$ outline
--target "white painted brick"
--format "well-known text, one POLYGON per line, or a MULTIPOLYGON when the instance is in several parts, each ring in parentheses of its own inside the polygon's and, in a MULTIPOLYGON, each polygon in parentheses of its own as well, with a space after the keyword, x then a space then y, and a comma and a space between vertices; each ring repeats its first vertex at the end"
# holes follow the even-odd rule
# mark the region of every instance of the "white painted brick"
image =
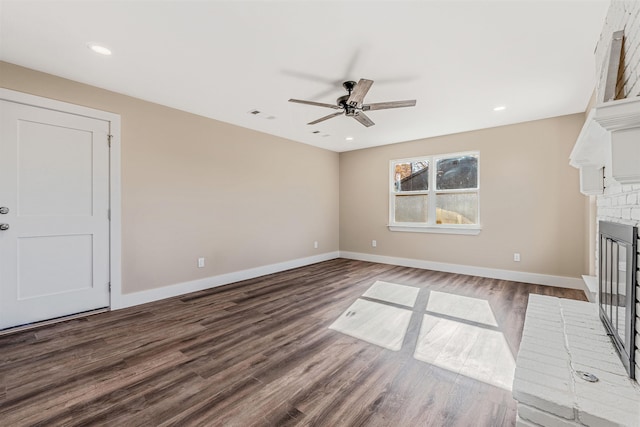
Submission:
POLYGON ((534 348, 521 346, 521 348, 518 354, 517 360, 526 359, 539 362, 550 366, 561 367, 570 367, 570 356, 562 348, 554 349, 539 347, 534 348))
POLYGON ((590 310, 582 312, 570 312, 566 309, 563 308, 563 316, 562 320, 564 324, 574 327, 593 330, 603 327, 598 315, 597 305, 590 304, 590 310))
MULTIPOLYGON (((597 334, 604 331, 603 326, 599 318, 594 316, 593 318, 584 319, 584 314, 582 322, 579 316, 566 316, 564 324, 576 330, 591 331, 595 332, 597 334)), ((597 341, 609 342, 605 339, 606 335, 601 336, 603 337, 597 337, 597 341)))
POLYGON ((561 417, 568 419, 573 419, 574 415, 573 402, 573 396, 554 389, 536 384, 527 382, 516 377, 513 386, 513 396, 517 401, 561 417))
POLYGON ((521 369, 530 373, 534 373, 540 377, 544 378, 548 376, 551 376, 555 378, 561 378, 568 384, 571 380, 571 367, 567 360, 566 364, 558 365, 553 365, 545 363, 539 360, 518 357, 517 362, 517 369, 521 369))
POLYGON ((581 301, 565 299, 566 300, 561 300, 560 305, 562 309, 563 318, 565 314, 577 313, 578 314, 590 314, 594 312, 594 307, 589 303, 585 301, 581 301))
POLYGON ((588 302, 576 300, 558 298, 558 305, 559 305, 565 308, 574 308, 579 309, 590 310, 590 306, 588 302))
POLYGON ((565 343, 564 334, 557 334, 541 336, 538 334, 531 333, 527 335, 526 343, 527 341, 527 349, 539 348, 546 349, 546 348, 555 349, 564 347, 565 343))
POLYGON ((541 372, 532 370, 518 365, 515 372, 515 379, 528 383, 537 385, 547 390, 552 390, 555 392, 559 392, 569 396, 573 395, 574 392, 573 387, 573 380, 570 375, 565 375, 562 377, 550 374, 550 372, 543 374, 541 372))
POLYGON ((602 357, 591 357, 598 360, 609 358, 615 353, 615 350, 612 343, 599 339, 595 339, 590 344, 587 339, 574 337, 570 337, 568 346, 571 351, 576 353, 585 352, 592 355, 596 353, 604 356, 602 357))
POLYGON ((543 322, 545 321, 553 323, 560 323, 561 319, 560 313, 545 312, 541 310, 532 309, 527 311, 527 313, 531 322, 543 322))
POLYGON ((591 355, 582 352, 578 354, 572 354, 571 359, 576 363, 580 364, 596 369, 616 374, 625 372, 616 352, 611 353, 607 356, 601 355, 591 355))
POLYGON ((592 335, 601 335, 602 331, 602 328, 579 327, 569 325, 565 325, 565 331, 572 336, 582 337, 587 338, 592 335))
POLYGON ((516 416, 516 422, 515 426, 518 427, 539 427, 540 425, 523 420, 518 416, 516 416))
MULTIPOLYGON (((588 339, 597 337, 602 338, 607 336, 604 326, 598 317, 594 314, 584 314, 585 320, 581 325, 575 318, 570 322, 566 320, 563 324, 565 333, 569 334, 570 337, 578 339, 585 337, 588 339)), ((601 338, 597 341, 603 341, 601 338)))
MULTIPOLYGON (((600 381, 592 383, 581 379, 576 379, 575 386, 576 399, 580 407, 593 413, 602 415, 607 413, 586 408, 594 408, 597 404, 604 405, 611 408, 612 412, 624 417, 624 414, 634 414, 634 407, 638 406, 640 397, 632 387, 623 387, 613 385, 604 381, 600 381), (627 393, 622 392, 625 388, 627 393)), ((638 415, 637 410, 635 410, 635 415, 638 415)), ((614 419, 609 416, 606 418, 614 419)))
MULTIPOLYGON (((640 395, 637 391, 634 393, 635 388, 631 379, 630 379, 624 374, 619 374, 607 372, 602 370, 594 369, 574 362, 573 367, 576 371, 583 371, 591 373, 597 376, 599 380, 596 386, 584 389, 585 392, 589 392, 590 389, 594 391, 594 395, 603 390, 607 390, 607 393, 611 393, 617 395, 627 398, 630 396, 634 396, 640 399, 640 395)), ((595 396, 584 395, 588 398, 592 398, 595 396)), ((576 378, 576 384, 578 382, 576 378)))
POLYGON ((640 418, 631 413, 623 413, 616 409, 598 402, 594 402, 584 409, 581 407, 578 411, 578 421, 587 426, 608 427, 618 427, 622 426, 629 427, 638 427, 640 424, 640 418))
MULTIPOLYGON (((562 324, 563 323, 559 322, 555 324, 548 322, 540 322, 535 325, 535 329, 539 330, 542 336, 547 333, 552 334, 556 333, 560 330, 562 324)), ((573 327, 577 332, 585 328, 579 328, 573 327)), ((531 326, 527 332, 533 328, 531 326)), ((524 335, 524 329, 523 332, 524 335)))
POLYGON ((593 304, 538 296, 532 296, 525 321, 525 328, 517 359, 513 395, 519 402, 519 418, 523 425, 562 426, 588 425, 593 426, 640 426, 640 387, 628 377, 599 319, 593 304), (574 370, 582 370, 595 374, 600 380, 595 383, 590 383, 578 377, 574 370), (547 313, 548 318, 554 318, 553 310, 561 314, 561 321, 548 321, 538 318, 540 313, 547 313), (555 324, 557 331, 548 330, 555 324), (573 419, 577 413, 580 419, 573 419))
POLYGON ((518 416, 525 421, 529 421, 535 425, 539 425, 549 427, 570 427, 581 426, 573 420, 569 420, 555 416, 546 412, 541 411, 533 407, 522 404, 517 404, 517 410, 518 416))

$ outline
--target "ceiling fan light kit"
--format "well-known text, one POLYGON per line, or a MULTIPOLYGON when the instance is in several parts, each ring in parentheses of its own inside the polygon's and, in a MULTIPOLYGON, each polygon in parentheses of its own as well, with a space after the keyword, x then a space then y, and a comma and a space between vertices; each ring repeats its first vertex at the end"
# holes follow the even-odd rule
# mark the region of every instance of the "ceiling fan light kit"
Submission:
POLYGON ((311 101, 295 99, 288 99, 292 102, 335 109, 340 111, 338 111, 308 123, 308 125, 313 125, 343 114, 349 117, 352 117, 364 126, 369 127, 375 124, 363 111, 369 111, 396 108, 411 107, 416 105, 416 100, 392 101, 368 104, 364 104, 364 99, 373 84, 373 80, 361 79, 357 83, 354 81, 347 81, 343 83, 343 87, 347 90, 348 94, 338 98, 335 105, 311 101))

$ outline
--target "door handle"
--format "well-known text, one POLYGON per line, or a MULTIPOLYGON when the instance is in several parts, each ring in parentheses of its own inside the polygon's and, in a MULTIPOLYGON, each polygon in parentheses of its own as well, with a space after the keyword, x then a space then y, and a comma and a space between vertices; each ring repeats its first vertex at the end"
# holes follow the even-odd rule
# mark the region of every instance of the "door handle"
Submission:
POLYGON ((3 223, 1 224, 0 225, 0 231, 5 231, 9 229, 10 228, 9 224, 3 223))
POLYGON ((7 207, 0 207, 0 214, 8 214, 9 212, 9 208, 7 207))

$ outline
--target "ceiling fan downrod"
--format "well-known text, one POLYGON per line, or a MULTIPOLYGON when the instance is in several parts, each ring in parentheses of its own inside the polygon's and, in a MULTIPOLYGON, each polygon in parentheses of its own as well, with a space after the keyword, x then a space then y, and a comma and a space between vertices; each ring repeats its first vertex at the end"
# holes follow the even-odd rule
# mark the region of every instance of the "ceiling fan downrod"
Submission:
POLYGON ((346 81, 343 83, 343 87, 347 90, 350 96, 357 83, 354 81, 346 81))

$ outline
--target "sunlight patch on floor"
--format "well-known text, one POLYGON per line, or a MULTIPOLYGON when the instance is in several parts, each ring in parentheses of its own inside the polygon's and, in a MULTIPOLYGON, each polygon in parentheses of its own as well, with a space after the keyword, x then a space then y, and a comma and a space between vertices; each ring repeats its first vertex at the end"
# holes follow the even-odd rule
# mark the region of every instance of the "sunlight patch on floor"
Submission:
POLYGON ((420 288, 380 281, 376 281, 362 296, 409 307, 413 307, 417 298, 420 288))
POLYGON ((515 371, 515 361, 504 335, 493 328, 498 325, 487 301, 473 298, 431 291, 427 308, 432 314, 424 313, 414 355, 416 359, 507 390, 511 390, 515 371), (458 317, 459 321, 451 318, 458 317))
POLYGON ((498 327, 498 325, 492 310, 487 300, 463 296, 447 293, 435 291, 430 291, 427 307, 427 311, 461 319, 486 325, 498 327))
POLYGON ((329 328, 376 345, 395 351, 400 350, 412 315, 412 311, 386 305, 361 299, 357 299, 329 328))
POLYGON ((362 295, 368 299, 358 299, 328 328, 390 350, 399 351, 402 347, 406 333, 413 315, 419 316, 416 320, 421 319, 421 326, 415 347, 414 358, 464 376, 511 391, 515 369, 515 361, 504 335, 498 329, 498 324, 487 300, 434 291, 430 292, 425 314, 418 306, 413 310, 420 288, 377 281, 362 295), (404 309, 396 305, 408 307, 404 309))

